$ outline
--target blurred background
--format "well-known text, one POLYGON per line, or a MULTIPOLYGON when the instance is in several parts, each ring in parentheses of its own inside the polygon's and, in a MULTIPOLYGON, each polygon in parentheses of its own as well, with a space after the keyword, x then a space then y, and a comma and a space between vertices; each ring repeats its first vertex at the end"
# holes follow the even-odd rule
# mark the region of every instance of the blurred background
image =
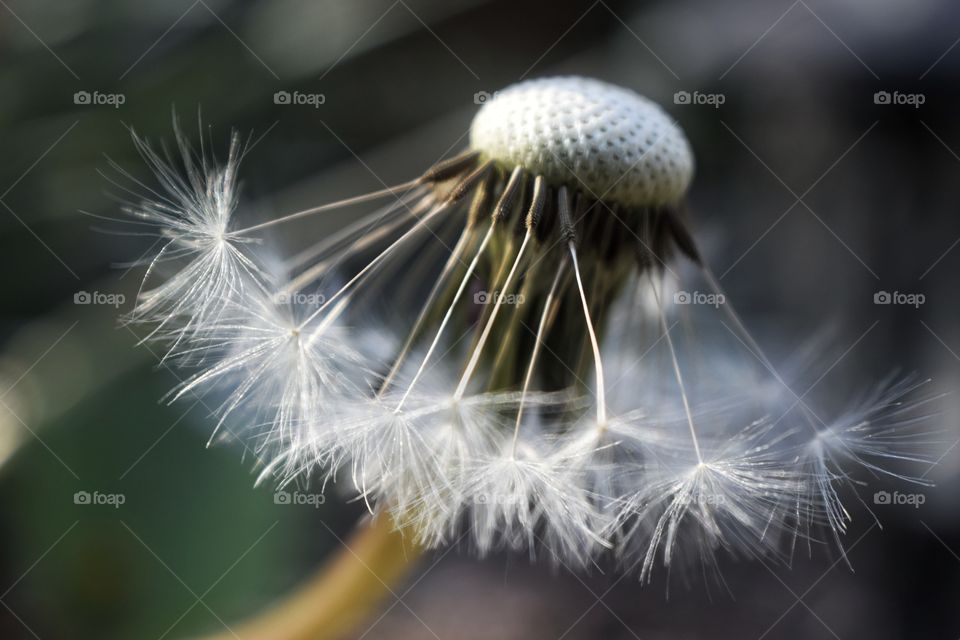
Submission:
MULTIPOLYGON (((160 3, 143 0, 1 0, 0 5, 0 253, 3 257, 0 342, 0 638, 179 638, 222 629, 291 589, 347 536, 363 507, 330 498, 324 505, 276 505, 271 487, 254 489, 250 460, 238 446, 204 448, 212 425, 204 404, 158 402, 177 380, 116 316, 129 307, 143 273, 124 267, 149 247, 148 240, 110 234, 118 208, 104 176, 110 157, 139 180, 150 177, 130 142, 129 127, 154 140, 170 136, 173 107, 194 132, 199 111, 223 153, 231 127, 252 135, 254 146, 245 161, 242 216, 258 220, 408 179, 439 158, 463 148, 476 104, 518 79, 555 74, 586 74, 633 88, 663 104, 687 131, 698 159, 690 212, 709 261, 762 343, 776 355, 829 329, 843 357, 810 394, 826 404, 896 368, 932 380, 927 391, 941 393, 937 465, 918 471, 937 486, 920 488, 922 506, 873 505, 883 529, 861 511, 846 539, 854 572, 825 551, 798 558, 791 570, 723 561, 729 593, 674 579, 640 588, 635 576, 571 574, 503 555, 480 561, 458 551, 436 553, 357 635, 367 638, 866 638, 957 638, 960 634, 960 400, 952 393, 960 380, 960 247, 959 5, 948 0, 840 0, 588 2, 453 0, 178 0, 160 3), (922 304, 898 304, 895 294, 922 294, 922 304), (893 304, 874 304, 887 291, 893 304)), ((350 218, 347 213, 297 228, 297 234, 322 234, 350 218)))

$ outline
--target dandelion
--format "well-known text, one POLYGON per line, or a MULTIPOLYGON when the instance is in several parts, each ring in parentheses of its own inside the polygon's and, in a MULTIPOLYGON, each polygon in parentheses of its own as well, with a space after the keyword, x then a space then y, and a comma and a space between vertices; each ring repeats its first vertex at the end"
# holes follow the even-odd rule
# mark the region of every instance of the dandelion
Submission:
POLYGON ((193 157, 181 142, 185 179, 151 152, 144 153, 168 192, 132 210, 157 228, 166 243, 150 264, 148 278, 169 258, 187 262, 163 283, 145 291, 132 317, 158 326, 152 332, 195 370, 175 393, 220 393, 219 421, 253 438, 266 460, 260 478, 292 483, 313 476, 345 483, 377 518, 388 518, 424 547, 465 539, 480 554, 507 547, 577 567, 613 557, 648 581, 656 569, 700 560, 714 567, 719 552, 789 561, 795 540, 814 541, 824 527, 839 545, 853 515, 844 502, 871 473, 915 481, 900 465, 925 461, 908 383, 888 384, 834 420, 823 422, 789 386, 754 340, 703 259, 689 227, 684 200, 694 172, 693 152, 683 132, 659 106, 629 90, 582 77, 530 80, 507 88, 479 109, 471 129, 470 148, 403 184, 242 228, 234 224, 236 144, 223 167, 193 157), (331 210, 379 202, 381 207, 292 256, 270 255, 262 231, 331 210), (671 292, 696 277, 723 303, 710 320, 737 338, 732 348, 702 347, 674 327, 687 306, 671 304, 671 292), (411 266, 433 275, 427 292, 408 288, 411 266), (321 289, 325 295, 315 305, 289 305, 289 296, 321 289), (371 334, 390 336, 391 350, 368 348, 371 334))

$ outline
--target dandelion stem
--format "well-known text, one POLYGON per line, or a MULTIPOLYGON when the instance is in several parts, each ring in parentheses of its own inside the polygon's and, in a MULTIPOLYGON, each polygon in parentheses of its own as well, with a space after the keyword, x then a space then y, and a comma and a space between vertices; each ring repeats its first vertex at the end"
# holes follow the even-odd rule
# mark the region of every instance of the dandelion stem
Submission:
POLYGON ((650 278, 656 302, 662 332, 666 340, 671 357, 675 377, 679 387, 682 401, 692 440, 697 459, 699 463, 703 462, 696 431, 683 378, 673 342, 670 333, 670 329, 667 325, 665 312, 663 306, 658 284, 654 279, 651 271, 650 278))
POLYGON ((584 318, 592 348, 595 365, 597 382, 597 417, 598 427, 602 429, 607 421, 604 374, 600 350, 598 341, 590 314, 589 307, 583 285, 574 241, 569 241, 568 246, 572 261, 580 298, 584 314, 584 318))
POLYGON ((394 411, 399 412, 415 385, 419 380, 424 371, 429 360, 435 350, 456 306, 471 278, 478 262, 491 238, 496 227, 496 217, 491 223, 478 249, 470 263, 464 276, 446 312, 438 330, 422 362, 409 386, 394 411))
POLYGON ((470 379, 479 361, 480 355, 488 338, 501 307, 501 303, 505 296, 505 292, 510 289, 522 258, 532 236, 532 227, 528 227, 516 257, 504 283, 503 288, 499 295, 495 295, 494 306, 462 377, 454 395, 454 400, 459 401, 463 396, 470 379))
POLYGON ((309 216, 314 214, 337 209, 382 198, 388 195, 392 195, 399 198, 396 192, 405 192, 419 185, 421 181, 418 179, 380 190, 310 208, 293 213, 239 230, 231 232, 232 235, 244 235, 283 223, 309 216))
POLYGON ((564 260, 558 269, 545 300, 537 331, 535 342, 523 383, 513 436, 511 451, 511 456, 515 457, 525 402, 538 358, 541 350, 543 338, 548 324, 548 320, 560 281, 566 270, 567 262, 564 260))
POLYGON ((382 515, 365 523, 345 542, 341 551, 322 566, 316 574, 310 577, 294 592, 265 612, 242 624, 206 640, 337 640, 349 635, 375 608, 385 596, 392 593, 393 586, 413 568, 423 549, 413 542, 413 533, 397 529, 395 523, 388 517, 382 515))

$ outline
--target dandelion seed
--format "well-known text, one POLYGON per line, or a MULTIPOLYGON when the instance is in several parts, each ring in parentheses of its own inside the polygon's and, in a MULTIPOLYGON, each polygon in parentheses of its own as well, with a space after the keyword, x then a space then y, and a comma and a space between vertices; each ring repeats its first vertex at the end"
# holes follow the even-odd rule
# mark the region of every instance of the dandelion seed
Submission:
POLYGON ((886 476, 895 480, 928 487, 933 485, 921 475, 912 475, 901 470, 905 462, 931 469, 934 463, 929 454, 935 443, 929 430, 917 430, 916 426, 928 423, 932 415, 919 411, 935 398, 911 398, 922 384, 909 379, 897 380, 892 376, 883 381, 836 419, 811 427, 799 453, 800 468, 809 478, 796 510, 799 524, 809 544, 818 528, 826 528, 845 561, 849 564, 841 538, 853 518, 840 497, 843 491, 854 496, 882 528, 880 521, 857 492, 870 479, 886 476), (857 479, 853 474, 858 468, 870 476, 857 479))
POLYGON ((346 329, 329 321, 301 321, 311 310, 260 296, 247 295, 242 308, 234 305, 223 311, 220 320, 205 327, 205 339, 192 339, 194 351, 187 354, 192 356, 213 349, 218 355, 211 364, 186 379, 173 393, 171 400, 210 389, 220 391, 225 397, 218 409, 219 420, 214 433, 235 414, 243 413, 253 435, 274 446, 315 450, 318 444, 329 439, 324 427, 338 422, 338 414, 351 397, 369 388, 374 377, 369 358, 362 354, 362 346, 346 339, 346 329))
MULTIPOLYGON (((209 323, 216 323, 229 303, 242 299, 246 292, 263 290, 265 275, 244 247, 246 241, 231 230, 231 219, 237 205, 237 173, 242 153, 239 136, 232 135, 226 162, 221 165, 202 147, 199 153, 192 150, 175 118, 174 124, 179 163, 165 146, 159 153, 144 140, 134 135, 135 146, 155 174, 164 193, 157 192, 139 183, 135 184, 147 194, 140 202, 128 204, 125 210, 130 215, 154 228, 160 248, 148 262, 142 290, 129 321, 154 324, 148 338, 161 338, 171 344, 171 353, 186 339, 202 337, 209 323), (166 263, 181 264, 180 269, 158 285, 147 288, 155 273, 166 263)), ((133 180, 129 174, 114 165, 121 175, 133 180)), ((129 188, 118 185, 130 193, 136 194, 129 188)))

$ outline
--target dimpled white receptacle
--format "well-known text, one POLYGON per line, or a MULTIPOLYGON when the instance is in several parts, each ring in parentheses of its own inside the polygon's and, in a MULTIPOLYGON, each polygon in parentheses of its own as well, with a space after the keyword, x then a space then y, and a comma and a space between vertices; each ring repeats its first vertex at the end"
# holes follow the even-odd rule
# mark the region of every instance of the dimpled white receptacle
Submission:
POLYGON ((525 81, 502 90, 479 110, 471 126, 471 148, 509 168, 521 166, 532 173, 542 175, 553 185, 565 184, 575 189, 581 189, 594 198, 627 206, 670 205, 681 201, 692 179, 694 164, 692 150, 683 132, 657 104, 630 90, 596 80, 580 77, 556 77, 525 81))

